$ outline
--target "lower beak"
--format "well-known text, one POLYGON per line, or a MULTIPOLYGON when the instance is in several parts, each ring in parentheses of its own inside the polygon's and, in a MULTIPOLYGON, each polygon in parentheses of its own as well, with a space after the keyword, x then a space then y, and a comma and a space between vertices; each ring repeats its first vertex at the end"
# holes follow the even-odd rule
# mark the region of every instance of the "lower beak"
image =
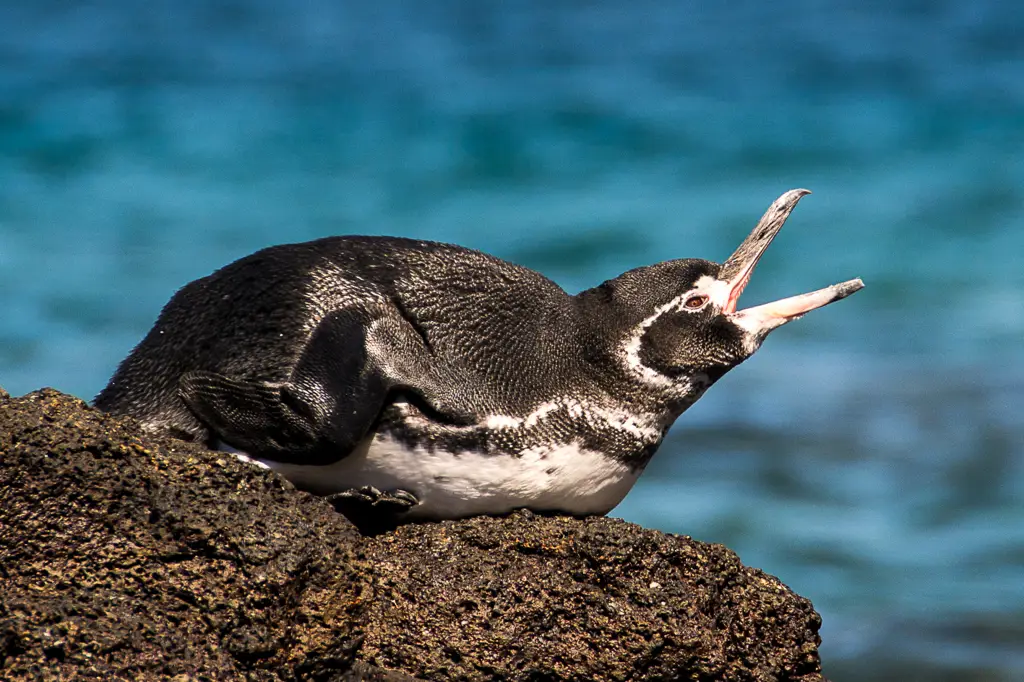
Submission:
POLYGON ((859 279, 850 280, 815 291, 783 299, 751 308, 737 311, 738 300, 760 258, 780 230, 800 199, 810 193, 805 188, 787 191, 772 204, 751 233, 721 268, 718 278, 722 285, 720 307, 737 325, 761 339, 770 331, 813 310, 843 298, 863 288, 863 282, 859 279))
POLYGON ((735 312, 729 315, 733 322, 750 333, 762 337, 774 329, 788 322, 799 318, 808 312, 844 298, 864 287, 861 279, 853 279, 812 292, 794 296, 735 312))

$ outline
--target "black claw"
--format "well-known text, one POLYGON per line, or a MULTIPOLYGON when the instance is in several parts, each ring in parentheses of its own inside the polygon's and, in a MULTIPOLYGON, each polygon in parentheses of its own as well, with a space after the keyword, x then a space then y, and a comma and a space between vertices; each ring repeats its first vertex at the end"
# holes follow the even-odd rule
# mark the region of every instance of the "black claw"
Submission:
POLYGON ((342 505, 348 508, 354 506, 399 512, 405 511, 419 503, 418 497, 406 490, 382 491, 370 485, 337 492, 324 498, 337 509, 342 505))
POLYGON ((365 534, 371 535, 391 529, 401 523, 401 517, 411 508, 419 503, 418 498, 411 492, 404 490, 382 491, 370 485, 338 492, 324 497, 336 510, 348 518, 365 534))
POLYGON ((345 490, 326 496, 327 500, 333 503, 340 500, 356 502, 361 502, 369 505, 373 505, 385 495, 380 490, 371 486, 365 486, 358 488, 354 488, 345 490))
POLYGON ((418 498, 409 491, 402 490, 398 490, 394 491, 393 496, 398 501, 405 501, 408 505, 409 508, 418 504, 420 504, 418 498))

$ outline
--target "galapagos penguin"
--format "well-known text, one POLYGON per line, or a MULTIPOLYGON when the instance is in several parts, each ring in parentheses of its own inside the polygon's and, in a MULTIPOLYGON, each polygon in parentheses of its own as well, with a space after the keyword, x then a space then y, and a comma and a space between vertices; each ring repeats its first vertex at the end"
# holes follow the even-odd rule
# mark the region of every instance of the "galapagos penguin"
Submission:
POLYGON ((672 260, 634 269, 574 296, 535 271, 460 246, 400 238, 346 236, 266 248, 182 287, 165 306, 151 331, 127 357, 94 402, 102 411, 135 416, 147 427, 238 454, 277 471, 302 488, 327 496, 351 518, 437 519, 504 513, 518 508, 585 515, 608 513, 630 490, 675 420, 724 374, 753 354, 773 329, 863 288, 859 278, 741 311, 736 305, 759 259, 807 190, 790 190, 773 203, 751 233, 723 264, 697 259, 672 260))

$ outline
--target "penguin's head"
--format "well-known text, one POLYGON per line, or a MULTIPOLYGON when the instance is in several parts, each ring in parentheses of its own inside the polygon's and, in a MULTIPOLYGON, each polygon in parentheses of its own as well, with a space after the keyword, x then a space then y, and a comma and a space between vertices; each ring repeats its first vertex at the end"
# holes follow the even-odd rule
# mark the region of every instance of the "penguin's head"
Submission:
POLYGON ((850 295, 863 287, 861 280, 854 279, 815 291, 744 309, 738 309, 738 301, 758 261, 781 228, 798 201, 809 192, 800 189, 787 192, 775 201, 752 232, 723 264, 694 259, 673 260, 631 271, 603 285, 619 305, 631 309, 632 316, 615 351, 627 370, 641 382, 672 396, 685 407, 720 377, 752 355, 771 331, 813 310, 850 295))

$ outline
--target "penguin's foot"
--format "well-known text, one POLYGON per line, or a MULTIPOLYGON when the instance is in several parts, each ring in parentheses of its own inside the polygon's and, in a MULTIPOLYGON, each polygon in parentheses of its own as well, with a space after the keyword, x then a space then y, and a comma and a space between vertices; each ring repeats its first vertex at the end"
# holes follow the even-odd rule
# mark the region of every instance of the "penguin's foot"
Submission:
POLYGON ((404 513, 419 503, 418 498, 409 491, 403 490, 382 491, 372 486, 365 486, 338 492, 324 497, 336 510, 346 517, 365 535, 374 535, 391 530, 398 526, 404 513))
POLYGON ((338 512, 346 513, 356 506, 364 511, 378 511, 386 513, 399 513, 407 511, 419 503, 418 498, 409 491, 399 489, 391 491, 382 491, 372 486, 365 486, 358 488, 349 489, 326 496, 326 500, 332 504, 338 512))

